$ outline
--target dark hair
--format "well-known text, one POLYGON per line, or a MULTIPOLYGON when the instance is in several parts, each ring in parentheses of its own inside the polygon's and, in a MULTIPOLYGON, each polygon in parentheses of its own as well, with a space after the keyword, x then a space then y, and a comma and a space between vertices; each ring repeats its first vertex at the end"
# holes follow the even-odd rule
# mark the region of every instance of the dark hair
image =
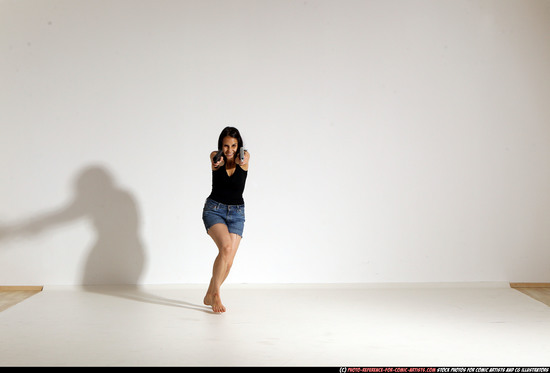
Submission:
POLYGON ((241 147, 243 147, 243 141, 241 136, 237 128, 233 127, 227 127, 222 130, 222 131, 219 137, 218 144, 218 149, 222 149, 223 145, 223 139, 228 136, 237 139, 238 144, 237 155, 240 151, 241 147))

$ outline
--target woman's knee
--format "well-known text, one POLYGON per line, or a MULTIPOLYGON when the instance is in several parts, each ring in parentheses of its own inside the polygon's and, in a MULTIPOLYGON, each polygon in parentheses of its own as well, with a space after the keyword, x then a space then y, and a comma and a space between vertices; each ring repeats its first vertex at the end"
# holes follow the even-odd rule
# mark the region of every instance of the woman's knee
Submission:
POLYGON ((219 250, 222 257, 224 257, 224 259, 232 262, 232 261, 234 257, 234 250, 233 246, 230 241, 229 243, 225 244, 222 245, 219 250))

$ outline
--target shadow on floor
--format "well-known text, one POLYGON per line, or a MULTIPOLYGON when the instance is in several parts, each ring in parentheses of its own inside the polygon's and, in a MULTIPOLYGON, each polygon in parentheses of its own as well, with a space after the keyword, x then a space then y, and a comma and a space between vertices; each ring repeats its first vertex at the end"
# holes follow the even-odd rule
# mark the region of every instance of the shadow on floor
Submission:
POLYGON ((98 294, 117 297, 134 301, 165 306, 177 307, 187 309, 203 312, 210 314, 215 314, 209 306, 193 303, 178 299, 172 299, 157 295, 149 291, 144 290, 138 286, 129 285, 115 286, 92 286, 86 285, 81 287, 85 291, 98 294))

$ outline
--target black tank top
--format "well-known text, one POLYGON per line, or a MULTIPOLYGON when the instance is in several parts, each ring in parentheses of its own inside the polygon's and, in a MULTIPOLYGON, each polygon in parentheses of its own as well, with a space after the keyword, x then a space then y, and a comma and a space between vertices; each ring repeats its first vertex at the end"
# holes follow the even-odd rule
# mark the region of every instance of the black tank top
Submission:
POLYGON ((228 176, 225 166, 223 166, 216 170, 212 171, 212 191, 209 198, 217 202, 229 205, 241 205, 245 203, 242 195, 244 191, 247 175, 247 171, 243 170, 239 165, 236 165, 236 169, 232 175, 228 176))

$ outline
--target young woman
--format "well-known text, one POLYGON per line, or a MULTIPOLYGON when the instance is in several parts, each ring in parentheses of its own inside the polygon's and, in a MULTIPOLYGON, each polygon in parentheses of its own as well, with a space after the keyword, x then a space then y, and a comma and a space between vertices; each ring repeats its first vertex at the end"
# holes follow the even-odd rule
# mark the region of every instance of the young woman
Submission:
POLYGON ((220 287, 228 275, 241 240, 243 233, 245 219, 244 202, 242 195, 245 187, 250 156, 248 152, 244 152, 244 160, 240 160, 240 151, 243 146, 243 142, 239 131, 233 127, 226 127, 219 136, 218 147, 223 153, 221 158, 216 161, 215 157, 218 151, 213 151, 210 155, 212 174, 212 190, 204 205, 203 214, 203 221, 208 234, 214 240, 219 252, 214 262, 213 273, 208 290, 204 298, 204 304, 211 306, 213 311, 219 313, 227 311, 222 303, 220 293, 220 287))

